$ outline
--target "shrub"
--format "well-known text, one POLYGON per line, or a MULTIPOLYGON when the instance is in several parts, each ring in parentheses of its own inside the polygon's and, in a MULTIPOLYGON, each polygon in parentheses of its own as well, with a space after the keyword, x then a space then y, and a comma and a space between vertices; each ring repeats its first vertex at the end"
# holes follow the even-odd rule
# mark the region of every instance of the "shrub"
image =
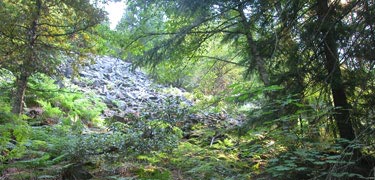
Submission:
POLYGON ((182 136, 182 131, 177 127, 173 126, 167 122, 160 120, 153 120, 149 121, 142 118, 139 119, 127 125, 119 122, 112 124, 112 129, 116 132, 121 132, 125 137, 128 142, 128 150, 135 153, 136 152, 140 154, 153 151, 170 151, 178 145, 179 141, 182 136))

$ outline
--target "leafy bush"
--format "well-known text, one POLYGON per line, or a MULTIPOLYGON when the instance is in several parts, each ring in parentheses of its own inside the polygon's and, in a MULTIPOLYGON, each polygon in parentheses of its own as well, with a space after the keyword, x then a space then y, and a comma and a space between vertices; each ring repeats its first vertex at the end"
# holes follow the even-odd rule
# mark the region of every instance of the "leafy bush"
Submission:
POLYGON ((177 96, 170 96, 172 95, 168 96, 160 102, 159 103, 155 103, 151 102, 147 104, 147 107, 142 110, 141 115, 143 118, 151 120, 160 119, 169 123, 174 124, 175 124, 184 120, 189 111, 189 104, 185 101, 184 101, 183 97, 177 96))
POLYGON ((140 119, 132 123, 128 124, 120 122, 113 122, 110 127, 112 131, 111 133, 87 134, 77 136, 75 142, 73 151, 69 152, 75 157, 72 159, 81 160, 93 155, 99 155, 108 160, 112 160, 114 162, 122 159, 118 159, 120 156, 129 158, 132 157, 134 158, 142 154, 151 154, 154 152, 169 152, 178 145, 179 141, 182 136, 182 132, 179 128, 175 127, 164 121, 158 120, 149 121, 147 120, 140 119))
POLYGON ((113 124, 112 129, 116 132, 121 132, 125 137, 128 142, 127 148, 132 152, 139 154, 154 151, 161 151, 163 152, 170 151, 178 145, 179 141, 182 136, 182 131, 177 127, 173 126, 167 122, 160 120, 151 120, 151 121, 141 118, 127 125, 119 122, 113 124))

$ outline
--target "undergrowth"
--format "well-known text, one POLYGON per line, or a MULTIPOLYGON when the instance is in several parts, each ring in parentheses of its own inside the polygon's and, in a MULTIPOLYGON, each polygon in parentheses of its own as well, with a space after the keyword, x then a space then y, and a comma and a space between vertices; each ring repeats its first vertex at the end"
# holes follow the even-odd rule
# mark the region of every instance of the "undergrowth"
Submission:
MULTIPOLYGON (((366 161, 353 161, 354 149, 365 149, 363 157, 373 157, 374 153, 370 145, 362 144, 360 140, 346 142, 326 135, 320 130, 328 124, 318 123, 312 125, 311 121, 322 116, 329 116, 330 108, 314 115, 313 109, 302 104, 292 97, 269 104, 257 103, 262 107, 249 110, 244 123, 229 128, 227 123, 224 119, 207 120, 209 119, 189 120, 189 113, 196 112, 204 107, 198 105, 192 108, 181 99, 174 96, 167 97, 160 106, 156 104, 148 104, 147 109, 137 114, 129 114, 121 120, 111 119, 102 119, 100 115, 106 107, 94 94, 83 93, 74 87, 59 88, 54 80, 40 73, 32 78, 29 84, 30 89, 27 93, 26 110, 40 110, 40 114, 16 117, 11 112, 10 101, 11 83, 1 80, 0 88, 5 89, 0 96, 0 166, 1 178, 6 176, 12 179, 60 179, 71 166, 85 169, 97 177, 106 177, 112 179, 224 179, 364 179, 374 172, 359 165, 366 161), (278 108, 273 108, 276 103, 283 107, 298 106, 301 110, 291 114, 283 115, 278 108), (98 128, 99 132, 90 132, 91 127, 98 128), (342 143, 349 144, 348 148, 343 148, 342 143), (278 112, 278 117, 272 116, 278 112)), ((241 94, 249 93, 234 85, 234 96, 228 100, 246 104, 241 94)), ((262 89, 255 89, 251 93, 261 96, 262 89)), ((262 91, 271 91, 279 89, 279 87, 269 87, 262 91)), ((226 100, 221 98, 220 102, 226 100)))

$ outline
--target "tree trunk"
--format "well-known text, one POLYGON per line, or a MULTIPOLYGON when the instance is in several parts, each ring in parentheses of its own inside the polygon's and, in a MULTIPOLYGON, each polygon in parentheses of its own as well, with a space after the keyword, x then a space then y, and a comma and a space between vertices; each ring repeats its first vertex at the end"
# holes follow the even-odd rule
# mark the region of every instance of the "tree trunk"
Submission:
POLYGON ((13 97, 11 98, 13 99, 12 106, 12 113, 17 115, 21 115, 24 107, 24 100, 27 83, 28 76, 23 73, 21 73, 21 75, 17 78, 16 83, 16 89, 13 97))
POLYGON ((263 58, 260 55, 257 47, 256 44, 253 39, 252 35, 250 31, 250 25, 245 15, 244 8, 245 8, 243 4, 240 4, 238 11, 239 11, 243 25, 244 29, 244 32, 243 32, 246 36, 247 43, 249 47, 249 49, 247 50, 249 57, 253 57, 253 59, 255 62, 256 68, 260 76, 261 81, 263 82, 265 86, 270 86, 271 84, 270 85, 269 75, 265 67, 265 63, 263 58))
POLYGON ((27 61, 19 67, 21 70, 19 77, 17 77, 16 84, 16 90, 14 94, 12 105, 12 113, 16 114, 17 115, 21 115, 24 107, 24 102, 25 92, 27 87, 27 83, 28 77, 34 72, 31 72, 30 67, 34 63, 36 59, 34 49, 35 43, 37 39, 38 22, 41 14, 42 5, 42 1, 40 0, 36 0, 36 10, 35 14, 32 14, 33 18, 33 22, 32 20, 29 30, 28 28, 28 48, 26 54, 28 58, 28 61, 27 61))
POLYGON ((335 32, 333 27, 334 23, 332 19, 333 7, 330 8, 328 5, 328 0, 317 0, 317 11, 319 18, 321 27, 320 31, 323 37, 324 50, 325 60, 325 68, 328 72, 328 80, 330 84, 333 100, 335 111, 334 117, 337 124, 340 137, 349 140, 354 140, 356 136, 351 122, 349 108, 351 107, 348 103, 344 85, 343 85, 337 46, 335 36, 335 32))

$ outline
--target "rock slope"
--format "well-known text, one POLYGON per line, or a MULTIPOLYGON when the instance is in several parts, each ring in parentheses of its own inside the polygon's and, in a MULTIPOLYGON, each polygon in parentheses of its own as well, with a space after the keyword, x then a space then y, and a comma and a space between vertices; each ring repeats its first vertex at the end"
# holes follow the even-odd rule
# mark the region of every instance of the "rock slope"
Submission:
MULTIPOLYGON (((139 112, 150 106, 151 103, 154 106, 162 106, 168 98, 173 97, 185 102, 185 104, 192 105, 183 95, 184 91, 181 89, 173 88, 173 93, 164 93, 162 92, 168 88, 164 86, 155 84, 139 69, 133 69, 130 63, 122 61, 122 60, 110 57, 98 57, 93 64, 81 67, 79 71, 79 76, 73 78, 72 82, 85 92, 92 92, 98 95, 109 108, 103 115, 105 117, 110 117, 115 116, 122 117, 126 114, 139 112)), ((70 71, 71 67, 67 66, 66 65, 64 74, 69 78, 72 78, 70 71)))
POLYGON ((225 113, 210 113, 202 112, 195 114, 188 114, 188 108, 194 104, 185 98, 186 92, 182 89, 171 87, 167 87, 154 83, 139 69, 132 68, 132 64, 112 57, 97 57, 93 64, 80 67, 78 77, 72 77, 72 69, 68 63, 61 68, 66 77, 72 79, 71 82, 79 87, 84 93, 93 93, 101 98, 108 108, 102 113, 103 118, 113 118, 122 121, 128 114, 138 115, 142 115, 150 119, 161 119, 169 121, 179 121, 183 120, 185 127, 200 122, 206 125, 212 126, 216 126, 224 128, 231 128, 242 124, 243 119, 235 119, 225 113))

